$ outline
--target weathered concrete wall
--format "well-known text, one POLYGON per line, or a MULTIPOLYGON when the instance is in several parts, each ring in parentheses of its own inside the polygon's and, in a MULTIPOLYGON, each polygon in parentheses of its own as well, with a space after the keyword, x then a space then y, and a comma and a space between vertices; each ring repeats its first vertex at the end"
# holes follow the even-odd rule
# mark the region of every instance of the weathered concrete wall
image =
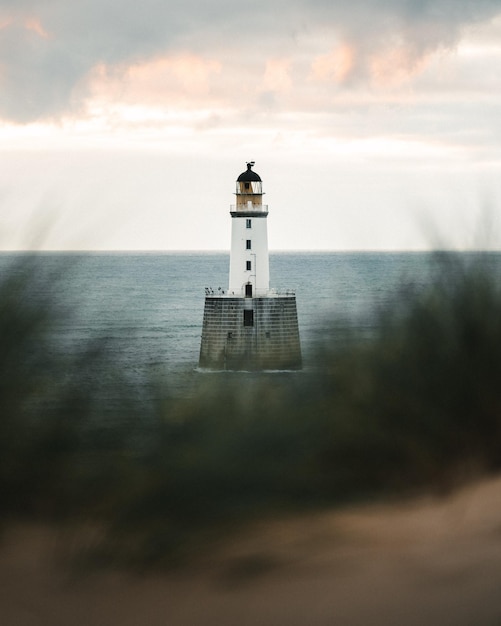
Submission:
POLYGON ((296 304, 295 296, 260 297, 256 298, 206 297, 205 304, 199 365, 204 368, 217 369, 249 370, 264 369, 300 369, 302 364, 296 304), (244 316, 252 318, 253 325, 244 325, 244 316))

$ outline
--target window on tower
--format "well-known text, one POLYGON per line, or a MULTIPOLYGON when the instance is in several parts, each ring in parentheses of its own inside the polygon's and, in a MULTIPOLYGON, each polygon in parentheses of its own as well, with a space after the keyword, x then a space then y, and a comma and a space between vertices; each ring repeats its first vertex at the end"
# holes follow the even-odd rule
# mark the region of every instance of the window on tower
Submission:
POLYGON ((250 188, 250 184, 249 182, 245 182, 244 185, 245 190, 249 190, 250 188))
POLYGON ((253 315, 254 311, 252 310, 245 310, 243 311, 244 315, 243 324, 245 326, 254 326, 254 322, 253 315))
POLYGON ((250 219, 246 219, 246 228, 249 229, 252 227, 252 220, 250 219))
POLYGON ((251 270, 251 261, 246 261, 246 270, 249 271, 251 270))
POLYGON ((249 250, 251 249, 251 240, 246 240, 246 249, 249 250))

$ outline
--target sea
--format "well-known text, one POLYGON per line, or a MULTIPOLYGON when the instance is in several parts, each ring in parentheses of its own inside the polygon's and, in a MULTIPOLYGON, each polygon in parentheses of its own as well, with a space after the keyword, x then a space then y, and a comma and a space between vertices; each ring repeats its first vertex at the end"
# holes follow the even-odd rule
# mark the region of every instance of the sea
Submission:
MULTIPOLYGON (((198 379, 211 374, 198 369, 205 289, 225 290, 228 284, 229 254, 208 252, 112 252, 60 253, 45 252, 28 255, 21 253, 0 253, 0 274, 5 275, 28 256, 39 272, 58 276, 50 285, 52 300, 66 312, 63 320, 56 330, 58 343, 69 352, 81 352, 97 337, 105 342, 111 361, 119 364, 122 371, 137 382, 156 380, 173 394, 188 395, 198 379)), ((315 356, 318 345, 327 340, 329 327, 346 323, 364 333, 370 333, 380 310, 396 304, 406 293, 404 287, 410 285, 415 289, 423 289, 430 283, 433 252, 281 252, 270 254, 270 283, 273 288, 294 290, 296 294, 300 335, 305 372, 315 367, 315 356)), ((501 266, 501 255, 492 254, 498 270, 501 266)))

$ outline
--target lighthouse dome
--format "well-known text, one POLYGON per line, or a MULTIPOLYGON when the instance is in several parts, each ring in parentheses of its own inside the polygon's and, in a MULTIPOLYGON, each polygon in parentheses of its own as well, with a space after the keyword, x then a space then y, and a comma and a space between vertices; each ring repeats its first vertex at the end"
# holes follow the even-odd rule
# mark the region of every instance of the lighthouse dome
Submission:
POLYGON ((261 177, 255 172, 251 170, 255 162, 248 162, 247 165, 247 170, 238 176, 237 182, 261 182, 261 177))

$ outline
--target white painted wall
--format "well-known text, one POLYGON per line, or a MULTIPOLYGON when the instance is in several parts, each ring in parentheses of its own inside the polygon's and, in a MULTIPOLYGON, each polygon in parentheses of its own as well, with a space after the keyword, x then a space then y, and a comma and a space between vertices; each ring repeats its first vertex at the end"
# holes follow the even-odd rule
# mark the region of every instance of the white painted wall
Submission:
POLYGON ((269 288, 269 261, 267 231, 267 216, 253 217, 232 217, 232 228, 229 283, 228 293, 245 296, 245 284, 250 282, 253 286, 253 296, 267 295, 269 288), (246 240, 251 240, 251 249, 246 249, 246 240), (246 261, 251 262, 251 271, 246 269, 246 261), (246 227, 247 219, 251 219, 251 228, 246 227))

